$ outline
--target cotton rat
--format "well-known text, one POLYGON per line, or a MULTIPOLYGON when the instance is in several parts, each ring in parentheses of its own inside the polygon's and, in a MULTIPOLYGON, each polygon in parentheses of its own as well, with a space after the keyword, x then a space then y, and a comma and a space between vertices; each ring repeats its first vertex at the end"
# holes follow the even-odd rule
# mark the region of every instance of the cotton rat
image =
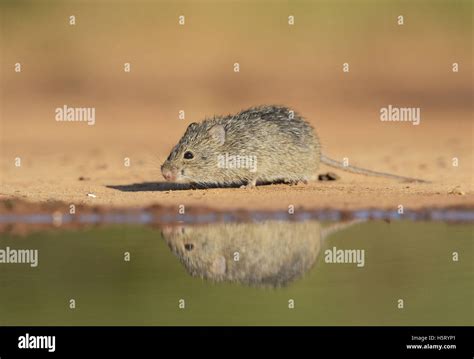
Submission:
POLYGON ((327 157, 321 153, 319 140, 311 125, 294 111, 286 107, 278 106, 261 106, 248 109, 234 115, 223 116, 207 119, 200 123, 191 123, 185 133, 161 167, 162 174, 167 181, 186 182, 207 186, 243 185, 253 188, 256 184, 282 182, 291 183, 304 182, 317 179, 317 171, 321 163, 350 172, 367 175, 385 177, 407 181, 426 182, 424 181, 346 165, 327 157))

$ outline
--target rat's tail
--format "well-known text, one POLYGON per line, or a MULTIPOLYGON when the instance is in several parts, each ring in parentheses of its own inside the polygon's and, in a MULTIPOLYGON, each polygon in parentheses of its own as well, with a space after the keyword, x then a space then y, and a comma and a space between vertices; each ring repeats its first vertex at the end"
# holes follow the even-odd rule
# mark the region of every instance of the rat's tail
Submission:
POLYGON ((359 174, 371 176, 375 176, 395 179, 402 180, 406 182, 412 182, 429 183, 429 181, 419 179, 400 176, 388 173, 374 171, 358 167, 348 165, 347 167, 341 162, 332 159, 324 155, 321 155, 321 162, 329 166, 349 172, 359 174))

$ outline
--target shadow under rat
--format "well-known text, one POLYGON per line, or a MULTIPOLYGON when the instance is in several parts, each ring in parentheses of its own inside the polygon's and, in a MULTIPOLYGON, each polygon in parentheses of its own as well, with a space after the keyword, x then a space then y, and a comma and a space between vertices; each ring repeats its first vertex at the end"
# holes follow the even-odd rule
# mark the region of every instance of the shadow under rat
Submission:
MULTIPOLYGON (((224 184, 208 183, 202 183, 198 184, 190 183, 161 182, 140 182, 142 183, 137 183, 122 185, 106 185, 106 187, 124 192, 161 192, 173 190, 173 191, 186 190, 206 189, 227 188, 240 188, 243 186, 239 183, 224 184)), ((274 181, 272 182, 265 182, 259 183, 259 186, 267 186, 281 184, 289 184, 284 181, 274 181)))

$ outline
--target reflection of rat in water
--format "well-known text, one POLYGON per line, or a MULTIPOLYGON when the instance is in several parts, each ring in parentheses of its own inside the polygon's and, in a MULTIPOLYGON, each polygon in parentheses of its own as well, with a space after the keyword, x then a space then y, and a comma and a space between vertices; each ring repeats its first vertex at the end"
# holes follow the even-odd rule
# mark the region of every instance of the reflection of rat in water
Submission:
POLYGON ((161 168, 164 178, 169 181, 187 182, 205 185, 245 185, 252 187, 259 183, 285 182, 290 183, 301 181, 315 180, 320 163, 350 172, 367 175, 385 177, 407 181, 424 181, 342 164, 325 156, 321 153, 319 140, 310 124, 289 108, 274 106, 263 106, 246 110, 237 114, 205 120, 201 123, 191 123, 178 143, 173 149, 161 168))
POLYGON ((205 226, 196 226, 182 227, 172 226, 163 228, 162 232, 164 238, 173 252, 180 260, 191 275, 219 282, 223 281, 236 282, 252 286, 275 287, 281 287, 303 276, 308 270, 312 268, 321 249, 321 239, 356 222, 345 224, 337 224, 321 230, 319 222, 315 221, 295 222, 267 221, 259 223, 224 223, 205 226))

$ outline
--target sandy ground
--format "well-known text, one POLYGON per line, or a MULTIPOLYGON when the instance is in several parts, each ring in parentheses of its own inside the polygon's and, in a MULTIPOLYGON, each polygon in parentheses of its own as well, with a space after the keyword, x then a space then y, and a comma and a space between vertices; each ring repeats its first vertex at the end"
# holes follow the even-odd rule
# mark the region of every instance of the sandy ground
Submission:
POLYGON ((461 205, 473 206, 472 19, 468 16, 469 6, 417 2, 403 7, 407 21, 402 27, 395 22, 400 10, 399 5, 383 4, 375 8, 371 2, 331 4, 305 1, 291 7, 298 20, 295 26, 288 26, 289 7, 284 3, 233 2, 232 6, 216 6, 215 2, 183 3, 124 2, 111 8, 109 3, 54 4, 9 6, 2 9, 0 84, 0 199, 18 199, 38 203, 57 201, 76 204, 135 207, 158 204, 177 208, 180 204, 225 209, 286 209, 290 205, 312 209, 327 207, 346 209, 373 207, 394 208, 401 204, 408 208, 461 205), (352 165, 433 181, 429 184, 400 183, 394 180, 361 176, 321 167, 321 174, 332 170, 341 176, 337 181, 295 185, 269 185, 253 189, 227 188, 200 190, 182 190, 163 181, 159 167, 189 123, 217 114, 227 114, 261 104, 280 104, 293 107, 314 125, 327 155, 338 160, 347 157, 352 165), (380 122, 379 109, 389 105, 421 108, 421 124, 380 122), (55 107, 96 107, 96 124, 55 122, 55 107), (187 17, 186 26, 177 24, 177 17, 184 9, 187 17), (79 22, 71 27, 67 21, 73 11, 79 22), (184 121, 177 118, 181 108, 187 112, 184 121), (350 63, 350 73, 343 72, 342 63, 350 63), (124 71, 124 62, 132 64, 130 74, 124 71), (14 72, 16 62, 22 64, 21 72, 14 72), (124 166, 124 158, 130 158, 130 167, 124 166), (15 158, 21 158, 21 166, 15 166, 15 158), (453 62, 459 65, 458 72, 453 71, 453 62), (453 166, 453 158, 458 158, 459 166, 453 166), (235 62, 240 64, 239 73, 235 72, 235 62))
MULTIPOLYGON (((393 180, 349 174, 322 165, 320 173, 332 171, 340 175, 340 180, 296 185, 277 185, 261 186, 254 189, 229 188, 182 190, 164 181, 158 168, 185 129, 187 123, 174 120, 172 114, 157 109, 143 114, 140 121, 123 119, 137 117, 134 105, 122 105, 119 120, 114 120, 118 108, 104 104, 95 126, 88 126, 84 123, 58 123, 45 116, 49 120, 41 120, 41 105, 36 105, 38 120, 4 122, 2 145, 1 167, 2 179, 0 199, 10 198, 36 202, 62 201, 66 203, 133 207, 157 204, 168 206, 205 206, 222 209, 280 209, 289 207, 354 209, 370 207, 395 208, 400 204, 413 209, 424 207, 457 205, 474 206, 473 180, 473 138, 471 113, 467 111, 455 113, 451 110, 422 112, 422 122, 418 127, 408 123, 382 123, 371 107, 348 111, 338 110, 317 111, 306 105, 303 113, 316 128, 323 143, 323 151, 337 160, 348 156, 352 164, 376 170, 429 180, 431 184, 403 183, 393 180), (21 157, 21 167, 15 167, 15 157, 21 157), (130 158, 130 167, 124 166, 124 157, 130 158), (459 159, 459 167, 452 165, 454 156, 459 159)), ((21 116, 28 116, 31 110, 11 104, 21 116)), ((233 112, 239 108, 229 108, 226 112, 233 112)))

